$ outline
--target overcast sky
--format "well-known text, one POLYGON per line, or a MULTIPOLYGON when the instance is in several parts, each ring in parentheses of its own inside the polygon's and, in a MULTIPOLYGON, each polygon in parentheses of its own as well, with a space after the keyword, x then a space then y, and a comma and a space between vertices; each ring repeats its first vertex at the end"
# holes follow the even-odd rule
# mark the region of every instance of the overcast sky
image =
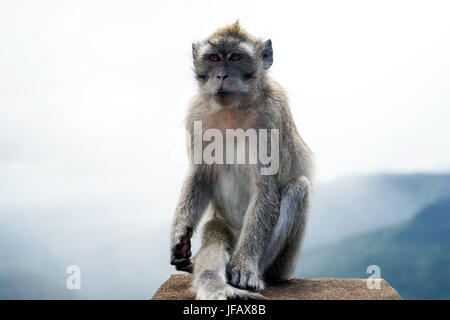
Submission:
POLYGON ((149 215, 159 222, 170 220, 187 166, 184 142, 183 120, 188 102, 195 89, 191 66, 191 43, 207 36, 217 28, 239 19, 244 28, 258 37, 273 39, 274 63, 270 72, 288 91, 295 120, 301 134, 316 155, 318 181, 329 181, 337 177, 356 174, 384 172, 449 171, 450 164, 450 3, 446 1, 241 1, 0 1, 0 194, 0 208, 38 208, 76 203, 106 204, 116 209, 133 207, 133 214, 149 215))

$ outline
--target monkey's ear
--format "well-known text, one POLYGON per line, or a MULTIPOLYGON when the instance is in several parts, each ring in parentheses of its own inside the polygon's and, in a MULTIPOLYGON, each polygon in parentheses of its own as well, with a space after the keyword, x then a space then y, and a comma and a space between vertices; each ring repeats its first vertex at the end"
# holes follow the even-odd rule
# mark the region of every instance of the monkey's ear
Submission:
POLYGON ((193 58, 196 58, 198 50, 198 44, 199 43, 196 42, 192 43, 192 52, 193 58))
POLYGON ((262 50, 263 68, 266 70, 270 68, 273 62, 273 54, 272 43, 270 39, 266 41, 265 42, 262 50))

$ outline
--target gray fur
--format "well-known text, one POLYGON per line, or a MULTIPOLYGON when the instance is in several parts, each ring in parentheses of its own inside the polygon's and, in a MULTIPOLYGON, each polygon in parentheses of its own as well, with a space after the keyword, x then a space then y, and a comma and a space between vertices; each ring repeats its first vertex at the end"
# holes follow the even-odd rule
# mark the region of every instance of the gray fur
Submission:
MULTIPOLYGON (((209 204, 214 212, 211 220, 205 224, 202 236, 202 247, 193 262, 193 287, 198 299, 256 299, 262 297, 256 293, 264 288, 264 281, 269 282, 289 278, 294 270, 305 231, 310 200, 312 173, 312 156, 310 150, 300 137, 292 118, 285 93, 281 87, 269 77, 265 68, 268 64, 260 55, 255 62, 255 77, 247 81, 236 103, 225 105, 215 102, 210 90, 205 90, 206 83, 204 79, 199 79, 199 91, 192 101, 185 121, 188 134, 188 146, 191 163, 190 171, 185 181, 175 214, 171 236, 172 262, 179 270, 192 271, 190 260, 190 244, 186 245, 186 235, 197 227, 200 218, 209 204), (276 175, 260 175, 261 165, 241 164, 193 164, 193 121, 202 121, 203 129, 220 127, 226 119, 232 119, 225 123, 245 129, 278 129, 280 133, 280 168, 276 175), (180 247, 189 249, 178 251, 180 247)), ((236 33, 235 27, 232 34, 221 29, 206 40, 195 45, 194 59, 196 68, 202 69, 201 57, 195 56, 206 45, 220 43, 225 47, 230 37, 234 46, 243 42, 261 54, 268 44, 254 38, 243 31, 236 33)))

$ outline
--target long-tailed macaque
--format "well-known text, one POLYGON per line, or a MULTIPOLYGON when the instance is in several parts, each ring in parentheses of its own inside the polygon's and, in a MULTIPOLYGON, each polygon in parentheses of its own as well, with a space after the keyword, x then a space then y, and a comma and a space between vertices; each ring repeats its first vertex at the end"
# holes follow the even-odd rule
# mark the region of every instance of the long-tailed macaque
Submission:
POLYGON ((186 127, 188 134, 188 147, 191 163, 176 210, 171 233, 171 262, 177 269, 193 273, 192 289, 196 292, 196 299, 238 299, 261 298, 260 292, 266 283, 289 278, 294 270, 304 236, 310 200, 312 173, 312 153, 300 137, 292 118, 286 95, 280 85, 270 78, 268 71, 273 61, 273 52, 271 40, 263 41, 250 35, 237 23, 218 30, 205 40, 192 45, 194 69, 198 85, 198 91, 191 103, 186 120, 186 127), (276 161, 275 172, 269 172, 267 161, 248 161, 252 153, 249 148, 245 149, 245 163, 236 163, 235 146, 212 150, 208 146, 208 142, 221 146, 238 140, 237 147, 255 142, 250 132, 258 132, 265 129, 269 134, 257 136, 258 143, 254 153, 260 156, 265 142, 270 156, 277 155, 278 159, 271 158, 272 165, 276 161), (211 219, 205 223, 202 234, 202 246, 192 264, 190 238, 206 210, 211 210, 211 219), (197 155, 204 156, 209 152, 210 157, 220 161, 201 161, 197 155), (228 139, 230 132, 236 134, 232 139, 228 139), (219 141, 221 133, 226 141, 219 141), (277 136, 276 141, 269 139, 277 136), (269 135, 275 131, 278 135, 269 135))

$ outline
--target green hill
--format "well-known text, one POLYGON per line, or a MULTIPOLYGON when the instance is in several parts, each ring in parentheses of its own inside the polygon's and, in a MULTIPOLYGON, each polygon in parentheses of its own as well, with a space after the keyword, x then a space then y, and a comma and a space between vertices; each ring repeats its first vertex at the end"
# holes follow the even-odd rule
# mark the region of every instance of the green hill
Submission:
POLYGON ((410 218, 426 205, 450 196, 450 174, 379 174, 341 178, 329 183, 318 185, 314 193, 312 209, 308 225, 308 230, 303 248, 308 249, 335 243, 350 237, 388 227, 398 224, 410 218))
POLYGON ((352 277, 367 278, 366 270, 369 265, 378 265, 381 270, 381 277, 387 280, 406 299, 450 299, 450 198, 436 202, 424 208, 410 220, 402 224, 346 239, 332 245, 305 251, 300 260, 296 276, 309 277, 352 277))

